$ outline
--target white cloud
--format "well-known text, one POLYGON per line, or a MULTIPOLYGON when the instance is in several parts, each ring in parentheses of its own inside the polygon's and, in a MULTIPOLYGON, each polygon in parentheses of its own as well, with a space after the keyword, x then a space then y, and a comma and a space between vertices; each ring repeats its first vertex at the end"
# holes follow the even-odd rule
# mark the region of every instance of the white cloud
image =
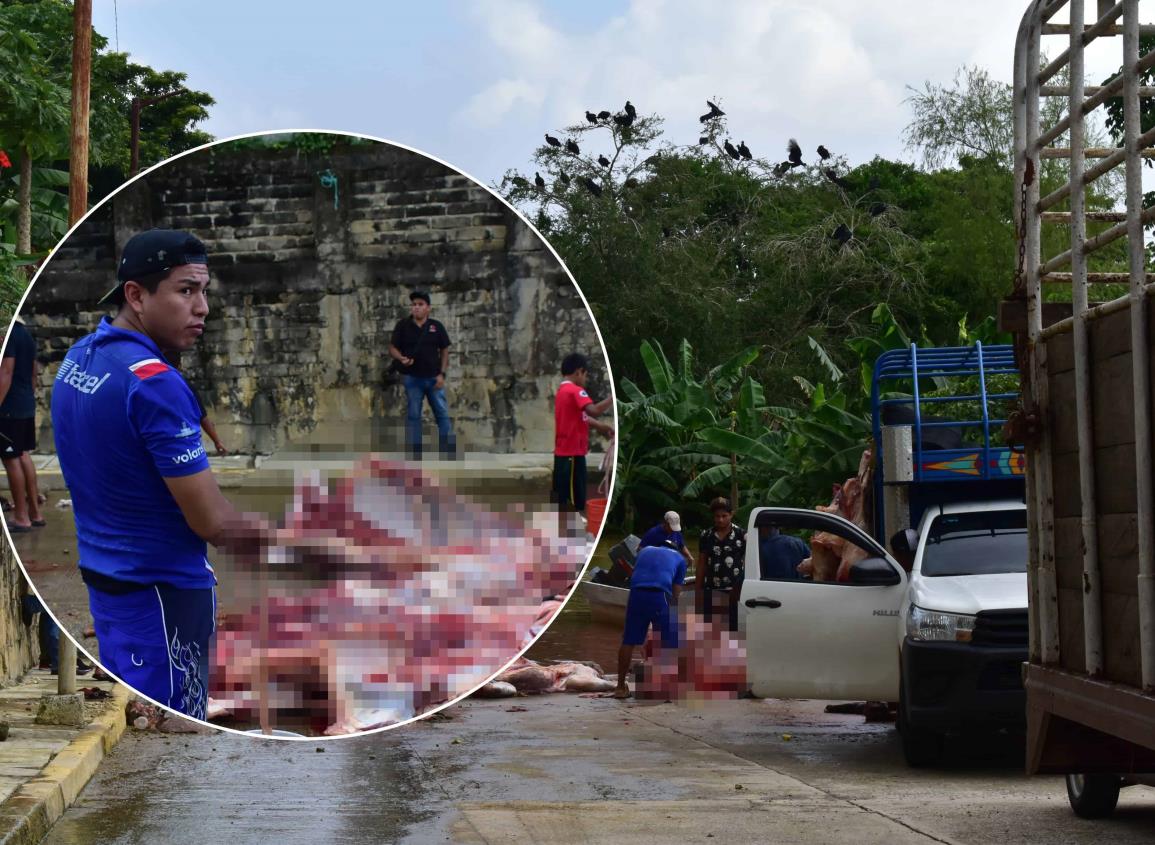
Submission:
POLYGON ((546 93, 541 87, 519 79, 503 79, 494 83, 473 97, 463 111, 463 117, 475 125, 488 128, 499 124, 509 113, 523 104, 535 108, 540 106, 546 93))
POLYGON ((479 36, 490 45, 492 78, 477 76, 478 91, 457 114, 459 125, 489 131, 500 123, 546 131, 580 120, 585 108, 620 110, 627 97, 643 112, 665 116, 667 141, 693 144, 706 98, 722 98, 734 139, 744 138, 757 155, 782 148, 787 138, 796 135, 810 151, 820 142, 849 155, 855 164, 878 154, 896 158, 901 152, 901 132, 909 118, 906 85, 920 87, 924 80, 946 82, 963 63, 984 63, 996 78, 1009 80, 1014 37, 1022 10, 1001 0, 978 0, 966 6, 921 0, 860 3, 853 0, 816 0, 809 2, 738 0, 724 5, 666 0, 636 0, 591 30, 567 33, 550 21, 550 4, 523 0, 512 4, 478 0, 471 6, 479 36))

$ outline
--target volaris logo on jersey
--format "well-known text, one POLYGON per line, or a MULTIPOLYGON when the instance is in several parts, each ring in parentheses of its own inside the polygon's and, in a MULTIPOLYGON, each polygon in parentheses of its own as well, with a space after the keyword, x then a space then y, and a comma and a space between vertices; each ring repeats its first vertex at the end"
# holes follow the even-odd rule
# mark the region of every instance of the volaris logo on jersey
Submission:
POLYGON ((207 454, 202 444, 195 449, 188 449, 182 454, 170 456, 174 464, 188 464, 207 454))

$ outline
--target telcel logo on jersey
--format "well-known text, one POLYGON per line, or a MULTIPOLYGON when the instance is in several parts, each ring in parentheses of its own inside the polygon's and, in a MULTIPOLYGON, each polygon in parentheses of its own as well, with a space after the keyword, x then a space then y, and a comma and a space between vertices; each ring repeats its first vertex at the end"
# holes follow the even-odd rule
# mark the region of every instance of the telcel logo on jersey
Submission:
POLYGON ((203 444, 195 449, 188 449, 183 453, 179 455, 175 455, 171 457, 174 464, 186 464, 197 459, 206 454, 203 444))
POLYGON ((91 395, 97 391, 109 377, 111 373, 106 373, 101 376, 91 375, 80 369, 78 364, 72 360, 66 359, 60 366, 55 380, 74 388, 82 393, 91 395))

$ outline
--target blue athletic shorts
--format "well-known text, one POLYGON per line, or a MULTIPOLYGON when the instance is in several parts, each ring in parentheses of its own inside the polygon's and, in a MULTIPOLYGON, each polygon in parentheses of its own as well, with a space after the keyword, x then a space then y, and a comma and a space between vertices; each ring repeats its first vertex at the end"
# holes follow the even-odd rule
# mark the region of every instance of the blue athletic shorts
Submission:
POLYGON ((670 596, 661 589, 631 589, 628 599, 622 644, 632 646, 643 645, 651 624, 661 637, 661 642, 664 647, 677 648, 679 644, 678 630, 676 614, 670 607, 670 596))
POLYGON ((89 586, 90 605, 102 664, 109 672, 134 690, 174 710, 202 720, 206 717, 209 667, 216 617, 215 589, 210 588, 189 590, 157 585, 125 594, 106 593, 89 586))

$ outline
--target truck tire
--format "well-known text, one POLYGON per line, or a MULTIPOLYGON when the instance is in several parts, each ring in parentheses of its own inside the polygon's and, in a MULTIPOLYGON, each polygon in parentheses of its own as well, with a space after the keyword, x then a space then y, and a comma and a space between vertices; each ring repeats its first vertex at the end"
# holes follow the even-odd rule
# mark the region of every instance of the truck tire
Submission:
POLYGON ((900 688, 900 696, 898 716, 898 725, 904 757, 908 765, 915 769, 931 766, 939 762, 943 754, 944 736, 936 731, 912 725, 907 711, 905 690, 900 688))
POLYGON ((1116 807, 1120 789, 1120 778, 1114 775, 1098 774, 1066 774, 1067 795, 1072 809, 1080 818, 1094 819, 1105 817, 1111 814, 1116 807))

